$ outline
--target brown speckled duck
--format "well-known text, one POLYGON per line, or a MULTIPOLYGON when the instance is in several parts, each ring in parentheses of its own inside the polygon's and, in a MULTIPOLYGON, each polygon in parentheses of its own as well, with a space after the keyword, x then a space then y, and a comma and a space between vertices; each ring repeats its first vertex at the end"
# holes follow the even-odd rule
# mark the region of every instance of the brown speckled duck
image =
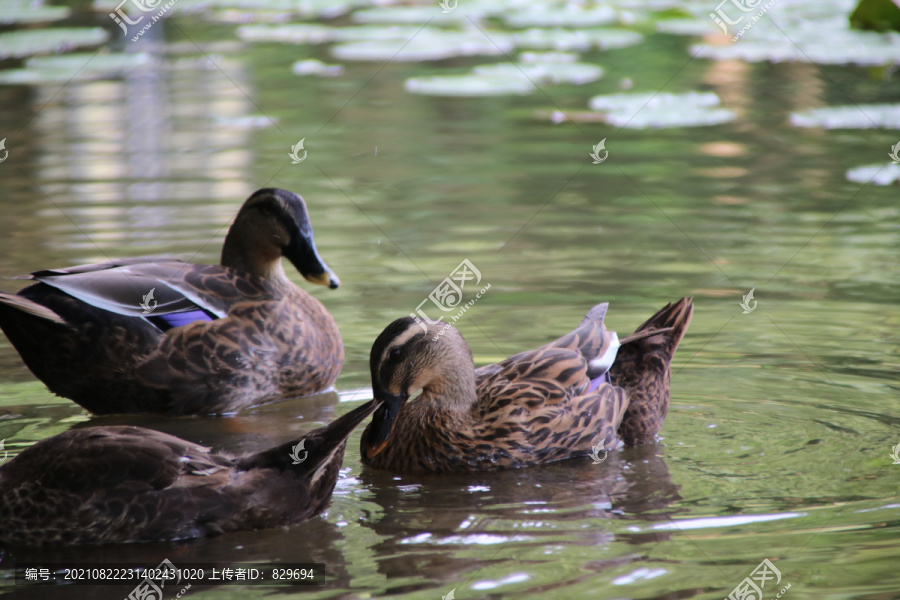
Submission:
POLYGON ((336 483, 348 436, 359 423, 371 414, 379 402, 372 400, 299 439, 265 451, 238 457, 212 452, 207 448, 164 433, 137 427, 123 426, 74 429, 41 441, 0 467, 0 545, 19 547, 65 544, 87 544, 179 540, 242 530, 259 529, 296 524, 315 516, 327 506, 336 483))
POLYGON ((344 351, 337 324, 320 302, 288 280, 280 263, 285 256, 308 281, 335 289, 340 282, 318 255, 306 206, 301 196, 281 189, 260 189, 246 200, 225 237, 220 266, 185 263, 171 258, 145 257, 32 273, 29 278, 38 282, 15 294, 0 293, 0 325, 29 368, 50 390, 97 414, 151 412, 173 414, 217 414, 288 397, 309 395, 331 387, 342 368, 344 351))
POLYGON ((627 445, 641 445, 652 441, 664 422, 669 402, 670 361, 691 320, 693 306, 690 298, 684 298, 661 309, 630 336, 620 340, 603 325, 608 304, 597 304, 574 331, 536 350, 520 353, 496 364, 474 369, 472 352, 458 331, 448 324, 401 318, 389 325, 375 341, 369 358, 375 399, 383 402, 362 435, 362 462, 376 468, 400 472, 440 472, 529 466, 590 454, 594 448, 613 449, 620 438, 627 445), (409 400, 416 391, 422 390, 420 397, 409 400))

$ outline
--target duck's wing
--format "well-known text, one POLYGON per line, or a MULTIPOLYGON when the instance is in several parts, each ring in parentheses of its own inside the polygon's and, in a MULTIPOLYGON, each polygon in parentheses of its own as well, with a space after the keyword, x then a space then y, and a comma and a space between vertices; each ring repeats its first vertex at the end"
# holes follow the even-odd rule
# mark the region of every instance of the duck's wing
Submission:
POLYGON ((690 323, 693 311, 692 298, 683 298, 676 302, 668 304, 639 327, 634 334, 623 339, 617 358, 609 372, 610 382, 626 389, 630 402, 618 432, 621 439, 628 445, 641 445, 652 440, 664 423, 669 404, 670 365, 674 354, 690 323))
POLYGON ((505 370, 520 370, 541 364, 548 376, 575 388, 582 388, 586 378, 594 388, 606 380, 605 375, 614 361, 619 345, 619 341, 615 332, 609 332, 603 324, 609 303, 602 303, 593 307, 586 315, 578 327, 571 332, 535 350, 521 353, 493 365, 487 365, 476 370, 476 381, 505 370), (552 364, 546 361, 547 354, 554 350, 566 350, 572 353, 555 353, 558 378, 553 369, 547 370, 552 364))
POLYGON ((62 270, 39 271, 32 274, 32 279, 50 286, 94 307, 120 315, 146 320, 163 331, 197 321, 209 321, 224 317, 233 305, 244 300, 265 297, 264 283, 245 280, 229 269, 212 265, 199 265, 177 261, 163 262, 136 259, 130 264, 121 264, 117 261, 62 270))
POLYGON ((70 430, 36 444, 0 468, 0 501, 7 517, 0 522, 0 539, 14 544, 37 545, 52 543, 90 543, 197 537, 208 533, 207 524, 234 510, 233 501, 218 490, 228 483, 234 463, 230 458, 210 453, 209 449, 163 433, 136 427, 98 427, 70 430))
POLYGON ((501 453, 510 457, 510 465, 546 462, 588 454, 597 443, 608 449, 615 445, 615 434, 627 405, 627 398, 623 390, 607 384, 592 386, 590 367, 580 348, 562 348, 549 345, 536 350, 519 354, 489 368, 476 370, 476 387, 478 398, 475 409, 480 436, 498 446, 501 453))
POLYGON ((175 257, 159 255, 114 259, 100 263, 94 263, 63 268, 53 269, 46 269, 33 272, 27 275, 13 277, 13 279, 36 279, 40 276, 65 275, 98 271, 124 266, 152 263, 170 263, 174 262, 183 263, 185 262, 175 257))

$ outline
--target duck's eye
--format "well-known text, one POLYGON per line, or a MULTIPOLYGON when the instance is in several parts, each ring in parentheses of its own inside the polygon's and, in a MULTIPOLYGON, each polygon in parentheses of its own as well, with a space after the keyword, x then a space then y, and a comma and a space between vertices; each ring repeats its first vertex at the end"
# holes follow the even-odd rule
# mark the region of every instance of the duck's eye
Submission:
POLYGON ((402 349, 399 347, 392 350, 391 355, 393 357, 399 357, 402 353, 402 349))

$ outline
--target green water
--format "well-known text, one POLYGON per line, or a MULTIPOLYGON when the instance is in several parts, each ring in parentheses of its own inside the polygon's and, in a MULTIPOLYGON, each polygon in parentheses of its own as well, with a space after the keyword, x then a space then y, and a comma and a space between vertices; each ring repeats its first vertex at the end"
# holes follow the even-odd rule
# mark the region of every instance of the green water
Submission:
MULTIPOLYGON (((225 230, 243 199, 260 186, 286 187, 307 198, 320 254, 344 282, 339 290, 309 289, 336 316, 348 357, 335 394, 282 403, 228 419, 90 416, 36 382, 4 338, 0 338, 0 434, 10 458, 29 444, 74 426, 126 423, 148 426, 233 452, 265 448, 330 420, 370 397, 367 360, 371 342, 391 320, 411 313, 464 258, 476 266, 489 290, 457 323, 481 365, 536 346, 573 328, 594 303, 609 301, 609 327, 625 335, 665 303, 691 294, 696 314, 673 364, 671 409, 658 446, 612 452, 600 466, 586 459, 548 467, 478 475, 400 477, 361 468, 358 431, 351 439, 332 503, 325 515, 290 529, 245 533, 188 543, 49 550, 0 558, 70 561, 315 562, 326 564, 323 587, 192 587, 186 597, 439 598, 454 590, 455 598, 724 598, 766 557, 779 569, 782 580, 763 589, 766 600, 790 583, 784 598, 900 598, 900 465, 891 465, 890 450, 900 442, 897 345, 900 227, 897 188, 850 182, 845 172, 864 164, 887 164, 900 130, 794 128, 790 114, 819 107, 895 103, 900 96, 895 64, 888 66, 691 60, 692 44, 725 44, 717 35, 679 36, 655 33, 657 19, 684 16, 686 3, 619 2, 619 27, 643 34, 643 42, 619 49, 578 49, 578 61, 603 67, 604 78, 584 85, 540 83, 531 95, 462 98, 410 94, 403 88, 407 78, 469 73, 475 65, 514 61, 519 54, 455 57, 437 61, 340 61, 328 46, 241 41, 237 26, 252 20, 304 22, 303 11, 281 2, 268 12, 226 3, 180 1, 181 11, 131 43, 105 14, 116 5, 72 3, 72 16, 56 26, 105 27, 110 41, 77 52, 101 60, 80 79, 66 62, 30 85, 0 85, 0 134, 10 155, 0 166, 0 276, 142 254, 173 254, 199 262, 216 262, 225 230), (591 97, 625 91, 715 92, 735 119, 710 127, 616 128, 585 114, 591 97), (295 76, 291 64, 309 57, 345 67, 339 77, 295 76), (148 55, 103 71, 103 57, 110 52, 148 55), (602 138, 610 155, 596 166, 588 155, 602 138), (297 165, 287 155, 302 137, 308 156, 297 165), (752 287, 757 306, 746 315, 739 304, 752 287), (575 119, 555 124, 554 110, 575 119)), ((26 588, 0 579, 0 594, 25 598, 124 598, 130 587, 26 588)), ((515 29, 496 15, 468 22, 462 0, 448 26, 496 37, 515 29)), ((809 14, 785 0, 772 9, 772 20, 847 14, 847 2, 806 4, 809 14)), ((307 21, 341 28, 355 25, 353 14, 307 21)), ((0 69, 38 71, 20 58, 0 60, 0 69)), ((699 22, 717 5, 690 2, 699 22)))

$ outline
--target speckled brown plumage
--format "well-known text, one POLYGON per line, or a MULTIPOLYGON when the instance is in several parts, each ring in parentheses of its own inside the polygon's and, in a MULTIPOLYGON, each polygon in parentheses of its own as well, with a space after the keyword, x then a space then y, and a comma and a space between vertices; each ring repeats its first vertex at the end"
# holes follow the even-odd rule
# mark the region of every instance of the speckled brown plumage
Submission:
POLYGON ((644 443, 662 427, 668 403, 669 362, 691 319, 692 303, 686 298, 661 310, 622 342, 612 370, 617 383, 609 384, 606 373, 619 341, 603 325, 607 304, 596 305, 574 331, 536 350, 524 352, 496 364, 474 369, 471 350, 454 327, 402 318, 389 325, 374 343, 370 359, 375 397, 384 401, 362 435, 363 462, 373 467, 402 472, 477 470, 534 465, 589 454, 593 447, 614 448, 623 430, 626 443, 644 443), (409 401, 410 395, 422 388, 420 397, 409 401), (629 413, 629 403, 633 400, 637 405, 629 413))
POLYGON ((628 390, 629 402, 617 434, 626 445, 637 446, 653 441, 664 423, 668 411, 670 396, 670 364, 673 356, 686 331, 692 317, 693 307, 689 299, 682 299, 663 308, 637 329, 636 333, 657 331, 661 333, 628 341, 626 337, 609 372, 610 384, 628 390))
POLYGON ((140 258, 32 273, 38 282, 15 295, 0 293, 0 325, 31 371, 56 394, 72 399, 93 413, 162 412, 173 414, 206 414, 227 412, 281 398, 308 395, 331 387, 343 365, 343 347, 336 323, 320 302, 288 280, 280 264, 284 255, 311 281, 337 288, 338 280, 317 255, 303 199, 286 190, 262 189, 247 199, 226 237, 221 266, 191 264, 170 259, 140 258), (143 297, 154 289, 152 302, 143 297))
POLYGON ((257 529, 296 524, 318 514, 327 506, 336 483, 348 435, 377 406, 374 400, 303 436, 305 459, 295 466, 291 448, 302 440, 296 440, 262 452, 241 457, 212 453, 210 449, 167 434, 143 428, 123 426, 73 429, 35 444, 0 467, 0 543, 7 546, 38 546, 52 544, 89 544, 119 542, 140 542, 194 538, 240 530, 257 529))

